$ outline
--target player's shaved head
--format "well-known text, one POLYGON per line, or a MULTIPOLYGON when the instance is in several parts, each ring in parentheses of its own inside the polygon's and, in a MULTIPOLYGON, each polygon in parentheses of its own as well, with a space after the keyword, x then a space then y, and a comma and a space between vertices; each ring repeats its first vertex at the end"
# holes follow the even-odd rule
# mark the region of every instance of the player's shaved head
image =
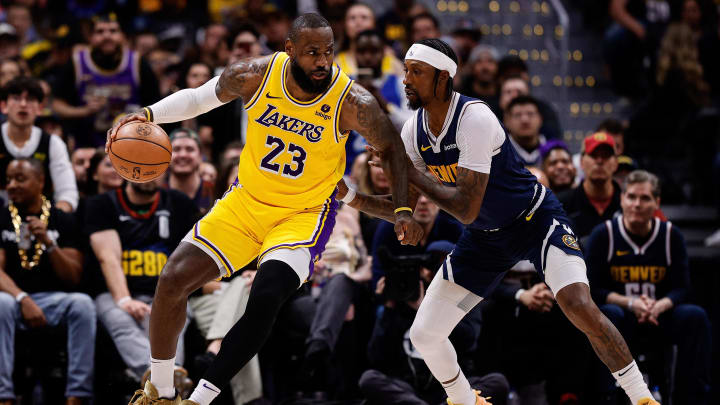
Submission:
POLYGON ((303 29, 312 29, 317 28, 330 27, 330 23, 325 18, 318 14, 314 13, 307 13, 299 16, 293 21, 287 37, 293 42, 297 42, 300 34, 303 29))

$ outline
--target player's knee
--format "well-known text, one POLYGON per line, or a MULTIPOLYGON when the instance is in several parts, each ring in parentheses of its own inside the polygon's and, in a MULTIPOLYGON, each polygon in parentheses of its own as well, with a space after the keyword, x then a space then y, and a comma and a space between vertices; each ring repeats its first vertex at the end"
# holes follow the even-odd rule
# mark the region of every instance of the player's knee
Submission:
POLYGON ((556 299, 560 305, 564 313, 579 327, 584 331, 600 326, 603 315, 595 304, 589 292, 587 285, 580 283, 575 283, 565 287, 556 295, 556 299))
POLYGON ((295 292, 299 284, 299 279, 296 273, 287 263, 276 260, 268 260, 261 264, 253 283, 250 293, 248 308, 252 307, 262 307, 274 310, 279 310, 280 306, 295 292))
POLYGON ((184 290, 180 282, 180 278, 177 273, 177 267, 171 265, 169 260, 164 267, 158 279, 157 289, 156 294, 162 294, 166 292, 174 290, 177 291, 179 287, 181 291, 184 290))
POLYGON ((432 328, 417 321, 417 317, 416 320, 411 327, 409 332, 409 336, 412 343, 421 353, 423 348, 432 347, 440 343, 445 337, 441 336, 436 333, 433 333, 432 328))
POLYGON ((181 296, 187 296, 205 283, 218 277, 217 268, 211 258, 203 252, 191 245, 182 243, 168 259, 159 276, 156 294, 166 296, 180 297, 181 296))

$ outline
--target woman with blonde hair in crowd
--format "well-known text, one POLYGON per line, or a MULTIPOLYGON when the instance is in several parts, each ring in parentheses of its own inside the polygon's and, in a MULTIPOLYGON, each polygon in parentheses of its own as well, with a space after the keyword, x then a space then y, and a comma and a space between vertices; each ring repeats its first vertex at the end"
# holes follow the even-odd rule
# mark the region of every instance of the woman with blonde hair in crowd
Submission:
POLYGON ((667 29, 660 46, 657 65, 656 79, 659 87, 676 91, 682 91, 695 107, 701 107, 709 104, 709 95, 710 89, 703 76, 703 68, 699 60, 699 54, 697 45, 696 36, 691 28, 684 23, 673 23, 667 29))
MULTIPOLYGON (((390 191, 390 184, 388 179, 381 168, 368 165, 369 155, 366 151, 356 156, 352 164, 349 182, 353 184, 357 191, 367 195, 389 195, 390 191)), ((364 244, 369 248, 371 247, 376 229, 381 219, 359 212, 359 221, 364 244)))

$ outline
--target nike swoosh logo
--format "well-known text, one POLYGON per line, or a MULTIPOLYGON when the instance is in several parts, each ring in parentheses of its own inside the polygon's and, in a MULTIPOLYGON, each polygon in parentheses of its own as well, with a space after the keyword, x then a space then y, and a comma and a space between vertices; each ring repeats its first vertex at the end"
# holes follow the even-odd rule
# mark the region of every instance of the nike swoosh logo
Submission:
POLYGON ((622 250, 617 250, 616 253, 617 256, 622 256, 627 255, 631 252, 629 250, 621 251, 622 250))
POLYGON ((632 367, 625 371, 626 372, 620 373, 617 375, 620 377, 621 377, 628 373, 634 366, 632 366, 632 367))
POLYGON ((530 221, 532 218, 535 212, 532 212, 531 214, 525 217, 526 221, 530 221))
POLYGON ((279 99, 283 97, 279 97, 271 96, 269 93, 269 91, 266 95, 267 98, 274 99, 279 99))
POLYGON ((218 393, 220 392, 210 387, 205 383, 203 383, 203 387, 208 389, 214 392, 218 393))
POLYGON ((433 146, 429 146, 425 147, 421 146, 421 150, 422 152, 426 151, 432 147, 433 146))

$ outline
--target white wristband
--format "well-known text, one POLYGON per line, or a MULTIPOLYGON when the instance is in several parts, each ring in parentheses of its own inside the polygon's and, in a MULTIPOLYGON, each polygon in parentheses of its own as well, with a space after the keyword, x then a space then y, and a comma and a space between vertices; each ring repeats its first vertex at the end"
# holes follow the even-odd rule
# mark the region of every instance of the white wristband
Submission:
POLYGON ((349 204, 353 201, 356 196, 356 190, 348 186, 348 190, 345 196, 340 200, 344 202, 344 203, 349 204))
POLYGON ((17 303, 20 303, 24 298, 29 296, 29 294, 23 291, 19 293, 15 296, 15 299, 17 303))
POLYGON ((47 254, 48 253, 50 253, 58 247, 57 243, 55 240, 51 240, 52 243, 48 246, 45 246, 47 254))
POLYGON ((119 307, 125 303, 126 302, 130 301, 132 299, 130 296, 126 296, 121 298, 116 301, 116 305, 119 307))
POLYGON ((628 302, 627 306, 629 310, 632 310, 633 306, 633 305, 635 298, 630 298, 630 300, 628 302))

